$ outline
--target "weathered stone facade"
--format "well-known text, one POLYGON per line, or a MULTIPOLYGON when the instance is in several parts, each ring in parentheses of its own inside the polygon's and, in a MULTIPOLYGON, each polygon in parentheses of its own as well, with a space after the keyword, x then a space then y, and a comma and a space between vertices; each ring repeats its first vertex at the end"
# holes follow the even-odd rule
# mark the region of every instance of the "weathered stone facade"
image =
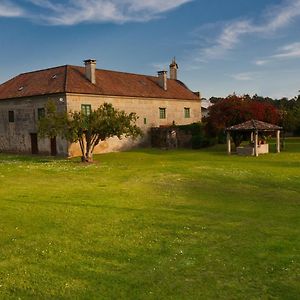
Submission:
MULTIPOLYGON (((53 96, 44 96, 32 97, 21 99, 16 99, 0 100, 0 150, 4 152, 29 153, 33 153, 34 151, 32 143, 35 143, 35 138, 37 133, 38 109, 45 108, 46 103, 50 100, 56 102, 58 110, 62 111, 66 110, 65 95, 57 95, 53 96), (14 120, 10 122, 9 119, 9 111, 13 111, 14 120)), ((37 152, 43 154, 51 154, 51 141, 48 139, 41 139, 37 138, 37 152)), ((61 155, 66 155, 68 151, 68 147, 67 142, 58 137, 56 139, 56 154, 61 155)))
MULTIPOLYGON (((99 153, 123 150, 142 144, 150 145, 149 132, 152 127, 156 127, 170 125, 174 123, 182 125, 197 122, 201 119, 200 112, 200 103, 193 100, 182 100, 146 98, 142 99, 130 97, 91 95, 67 93, 63 95, 44 96, 5 100, 0 101, 0 147, 1 151, 32 153, 32 134, 37 134, 38 109, 45 108, 47 102, 51 100, 56 104, 59 111, 76 111, 81 110, 81 104, 91 105, 92 109, 96 109, 102 104, 106 102, 111 103, 117 108, 124 110, 128 113, 132 112, 136 112, 139 117, 137 124, 144 132, 144 136, 137 140, 112 138, 107 141, 100 143, 95 149, 95 153, 99 153), (160 119, 159 108, 166 108, 166 119, 160 119), (9 111, 14 111, 14 122, 9 122, 9 111), (184 114, 185 107, 190 109, 190 116, 188 119, 184 114)), ((80 149, 78 144, 73 144, 69 145, 66 141, 58 137, 56 140, 57 155, 62 155, 75 156, 80 155, 80 149)), ((51 144, 49 139, 42 139, 38 138, 37 144, 38 152, 42 154, 51 154, 51 144)))
MULTIPOLYGON (((133 112, 137 113, 138 117, 137 125, 145 132, 143 137, 135 141, 131 139, 123 139, 113 138, 99 144, 95 149, 94 153, 99 153, 116 151, 128 149, 141 144, 150 145, 150 128, 155 127, 170 125, 173 123, 184 125, 201 121, 200 101, 190 100, 166 99, 126 97, 77 94, 66 94, 67 107, 67 111, 76 111, 81 110, 81 105, 84 104, 91 105, 92 109, 97 109, 102 104, 106 102, 110 103, 117 108, 124 110, 128 113, 133 112), (166 119, 160 119, 159 108, 166 108, 166 119), (190 112, 190 117, 186 117, 185 111, 188 108, 190 112)), ((75 144, 70 145, 68 155, 71 156, 75 156, 80 155, 80 150, 79 145, 75 144)))

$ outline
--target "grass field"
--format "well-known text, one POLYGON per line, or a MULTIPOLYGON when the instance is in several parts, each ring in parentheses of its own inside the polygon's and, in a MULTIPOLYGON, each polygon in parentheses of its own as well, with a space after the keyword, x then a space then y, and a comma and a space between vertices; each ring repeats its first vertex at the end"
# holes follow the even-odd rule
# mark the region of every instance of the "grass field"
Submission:
POLYGON ((172 151, 146 150, 100 155, 95 157, 96 164, 83 165, 76 160, 68 160, 0 154, 0 299, 300 299, 300 139, 289 139, 284 153, 253 157, 226 156, 225 145, 199 151, 185 150, 172 151))

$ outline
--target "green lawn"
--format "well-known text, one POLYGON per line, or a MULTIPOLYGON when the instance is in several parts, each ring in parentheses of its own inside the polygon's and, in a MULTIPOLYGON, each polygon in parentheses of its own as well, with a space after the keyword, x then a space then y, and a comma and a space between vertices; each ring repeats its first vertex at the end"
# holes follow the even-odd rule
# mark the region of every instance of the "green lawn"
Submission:
POLYGON ((300 299, 300 139, 289 139, 284 153, 253 157, 226 156, 225 145, 199 151, 185 150, 172 151, 146 150, 108 154, 96 156, 97 164, 83 165, 76 160, 68 160, 0 154, 0 299, 300 299))

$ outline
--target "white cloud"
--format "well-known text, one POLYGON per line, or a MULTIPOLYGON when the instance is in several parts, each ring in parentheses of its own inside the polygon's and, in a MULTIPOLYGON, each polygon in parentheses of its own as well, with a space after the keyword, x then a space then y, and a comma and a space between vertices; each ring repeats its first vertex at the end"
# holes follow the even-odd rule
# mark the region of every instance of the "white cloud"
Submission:
POLYGON ((253 76, 255 74, 248 72, 244 72, 246 73, 239 73, 231 75, 231 77, 235 79, 235 80, 242 81, 250 81, 254 79, 253 76))
POLYGON ((261 18, 261 21, 253 20, 235 20, 223 25, 222 31, 211 46, 201 49, 199 55, 198 60, 204 60, 223 57, 228 51, 234 49, 240 42, 244 36, 253 34, 262 36, 272 34, 281 29, 287 26, 291 23, 298 17, 300 17, 300 0, 284 0, 281 5, 271 7, 261 18))
POLYGON ((283 59, 295 58, 299 58, 300 56, 300 42, 296 42, 285 46, 280 49, 279 48, 279 53, 276 54, 272 56, 272 58, 283 59))
POLYGON ((261 66, 274 61, 277 60, 282 60, 291 59, 300 58, 300 42, 296 42, 291 44, 290 44, 280 47, 277 51, 277 53, 272 55, 265 59, 257 60, 254 62, 257 66, 261 66))
POLYGON ((261 66, 266 64, 270 61, 265 59, 266 60, 259 59, 261 60, 257 60, 253 63, 257 65, 257 66, 261 66))
POLYGON ((145 1, 137 0, 125 0, 124 3, 127 2, 130 6, 130 10, 139 12, 145 10, 151 11, 157 13, 168 11, 168 10, 173 9, 185 3, 193 1, 191 0, 166 0, 162 1, 156 0, 149 0, 145 1))
POLYGON ((267 26, 268 27, 264 29, 264 31, 273 30, 273 31, 288 25, 293 22, 295 18, 300 16, 300 1, 298 0, 286 0, 280 5, 272 7, 267 11, 266 16, 268 20, 267 26))
POLYGON ((0 17, 18 17, 22 16, 24 12, 23 11, 21 8, 8 1, 2 1, 0 4, 0 17))
POLYGON ((221 57, 225 52, 234 48, 239 42, 240 36, 248 33, 253 31, 252 26, 250 21, 244 20, 236 21, 226 25, 222 32, 217 39, 214 45, 210 47, 205 48, 201 51, 205 58, 214 58, 221 57))
POLYGON ((72 25, 85 22, 104 22, 123 23, 131 21, 148 21, 161 15, 161 14, 194 0, 167 0, 163 1, 159 0, 150 0, 146 1, 136 0, 74 0, 62 1, 58 3, 54 0, 29 0, 33 5, 37 6, 43 11, 34 17, 53 25, 72 25))

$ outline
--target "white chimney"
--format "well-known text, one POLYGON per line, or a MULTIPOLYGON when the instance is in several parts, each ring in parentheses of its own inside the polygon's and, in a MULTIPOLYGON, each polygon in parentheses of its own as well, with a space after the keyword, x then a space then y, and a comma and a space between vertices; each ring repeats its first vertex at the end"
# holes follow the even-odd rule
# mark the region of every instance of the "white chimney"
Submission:
POLYGON ((158 82, 159 86, 165 90, 166 92, 167 88, 167 71, 159 71, 158 74, 158 82))
POLYGON ((174 57, 170 65, 170 79, 177 80, 177 76, 178 64, 176 62, 175 57, 174 57))
POLYGON ((96 60, 92 59, 87 59, 89 60, 84 60, 85 66, 85 74, 87 78, 91 83, 95 84, 96 82, 96 60))

